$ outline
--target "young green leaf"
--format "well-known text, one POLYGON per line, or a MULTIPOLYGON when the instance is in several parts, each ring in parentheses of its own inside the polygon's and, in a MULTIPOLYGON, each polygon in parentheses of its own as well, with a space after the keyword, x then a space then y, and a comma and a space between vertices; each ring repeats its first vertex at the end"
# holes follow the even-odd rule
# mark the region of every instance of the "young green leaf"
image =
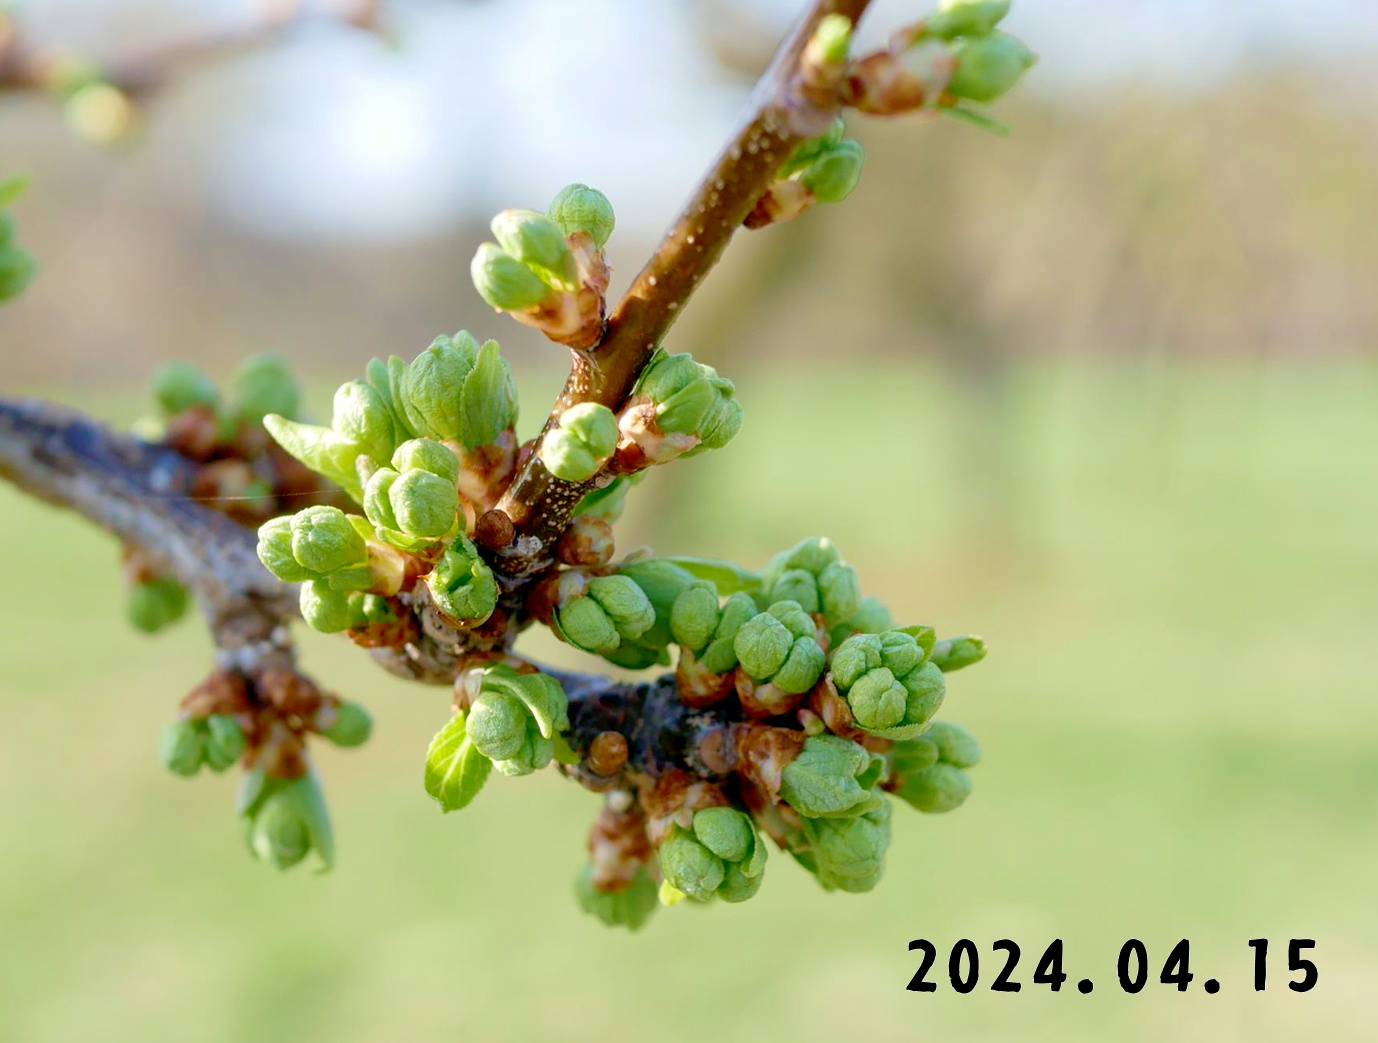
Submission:
POLYGON ((466 722, 467 714, 460 710, 436 735, 428 748, 425 769, 425 788, 445 812, 458 810, 468 805, 481 790, 491 771, 492 762, 475 748, 467 735, 466 722))

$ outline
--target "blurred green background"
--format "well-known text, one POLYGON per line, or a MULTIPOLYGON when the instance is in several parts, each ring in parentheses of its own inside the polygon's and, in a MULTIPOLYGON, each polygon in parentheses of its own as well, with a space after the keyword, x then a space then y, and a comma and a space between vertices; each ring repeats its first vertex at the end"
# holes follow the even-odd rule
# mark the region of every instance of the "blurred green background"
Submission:
MULTIPOLYGON (((803 536, 829 534, 900 618, 988 637, 993 655, 954 678, 943 715, 970 726, 986 750, 969 804, 949 817, 898 810, 886 879, 871 895, 829 896, 778 853, 759 897, 743 906, 663 910, 640 935, 608 931, 577 911, 569 891, 598 799, 552 776, 499 781, 465 812, 443 818, 421 789, 421 754, 446 713, 447 693, 394 682, 343 642, 302 633, 303 663, 331 688, 368 704, 378 727, 363 750, 319 752, 342 855, 332 875, 274 874, 244 854, 232 812, 232 779, 168 777, 153 754, 158 729, 208 665, 209 644, 194 621, 150 639, 124 625, 115 543, 81 521, 0 487, 0 545, 9 547, 0 614, 0 1041, 244 1041, 765 1039, 1356 1040, 1371 1038, 1378 927, 1372 880, 1378 849, 1378 712, 1370 636, 1378 609, 1378 362, 1374 361, 1378 139, 1372 83, 1345 77, 1350 58, 1306 50, 1250 56, 1184 84, 1147 65, 1121 80, 1048 78, 1002 112, 1019 129, 1005 143, 948 125, 861 125, 871 166, 853 201, 741 241, 671 338, 737 380, 748 423, 730 449, 652 473, 619 527, 619 547, 725 556, 751 566, 803 536), (977 941, 984 962, 978 991, 927 995, 906 993, 917 938, 977 941), (1136 997, 1114 987, 1115 956, 1127 937, 1146 941, 1154 980, 1136 997), (1285 989, 1285 940, 1314 937, 1321 983, 1305 996, 1285 989), (991 994, 994 939, 1021 944, 1020 995, 991 994), (1197 980, 1184 996, 1155 979, 1169 948, 1189 937, 1197 980), (1028 980, 1051 939, 1066 939, 1068 984, 1057 996, 1028 980), (1252 992, 1250 937, 1274 940, 1269 991, 1252 992)), ((46 269, 25 300, 0 314, 3 393, 43 394, 124 424, 144 410, 140 380, 159 359, 191 356, 222 378, 250 350, 281 350, 310 374, 317 411, 371 353, 413 353, 460 324, 501 338, 516 363, 532 431, 562 376, 560 354, 483 309, 467 286, 466 265, 489 209, 538 204, 565 180, 580 176, 631 198, 612 255, 624 285, 725 127, 758 51, 724 50, 721 34, 686 32, 669 51, 712 98, 670 148, 698 155, 640 191, 610 157, 635 155, 637 123, 598 126, 606 145, 567 139, 564 159, 533 154, 522 123, 486 151, 484 176, 465 182, 452 215, 415 230, 321 225, 266 228, 298 199, 269 171, 218 197, 211 158, 266 145, 219 128, 275 124, 265 99, 294 97, 293 62, 368 77, 371 51, 347 34, 323 34, 194 78, 149 113, 144 140, 113 156, 71 139, 54 107, 0 99, 2 163, 34 171, 36 188, 17 216, 46 269)), ((1076 52, 1075 4, 1047 1, 1021 30, 1076 52)), ((510 31, 495 0, 449 11, 473 47, 510 31)), ((569 651, 533 634, 532 654, 574 664, 569 651)), ((682 4, 686 26, 732 6, 682 4)))

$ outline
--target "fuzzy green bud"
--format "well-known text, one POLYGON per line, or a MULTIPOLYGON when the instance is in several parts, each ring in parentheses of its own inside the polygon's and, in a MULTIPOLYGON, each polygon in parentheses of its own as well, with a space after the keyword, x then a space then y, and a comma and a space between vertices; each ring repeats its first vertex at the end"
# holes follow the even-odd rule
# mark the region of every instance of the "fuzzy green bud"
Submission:
POLYGON ((568 481, 584 481, 594 476, 603 466, 616 448, 618 437, 617 417, 606 406, 596 403, 580 403, 565 410, 543 438, 540 451, 541 460, 555 477, 568 481))
POLYGON ((972 767, 979 763, 981 755, 979 744, 973 735, 966 729, 952 722, 934 721, 923 737, 935 744, 940 759, 945 762, 964 769, 972 767))
POLYGON ((907 630, 890 630, 880 634, 858 634, 846 639, 833 652, 830 664, 832 679, 849 704, 858 725, 875 735, 898 740, 910 739, 919 734, 940 705, 945 693, 945 683, 941 671, 926 659, 932 630, 920 627, 912 629, 923 638, 922 642, 907 630))
POLYGON ((706 901, 716 896, 730 902, 745 901, 759 890, 766 859, 766 850, 748 816, 740 810, 729 807, 714 807, 695 811, 690 831, 676 826, 658 851, 662 873, 668 885, 697 901, 706 901))
POLYGON ((882 798, 877 806, 861 815, 849 818, 804 818, 803 827, 809 843, 809 862, 805 864, 813 871, 824 888, 855 893, 869 891, 878 883, 883 872, 884 859, 891 837, 890 804, 882 798))
POLYGON ((800 605, 793 601, 779 601, 745 623, 734 637, 734 650, 743 670, 755 680, 770 682, 787 694, 798 694, 808 691, 818 679, 824 668, 826 657, 816 639, 813 621, 800 605))
POLYGON ((401 375, 396 392, 396 402, 412 431, 421 436, 443 441, 460 439, 463 428, 462 390, 465 381, 473 370, 478 352, 478 345, 468 333, 461 331, 452 336, 439 337, 409 364, 401 375))
POLYGON ((28 251, 12 245, 0 245, 0 302, 11 300, 19 295, 30 285, 37 270, 37 264, 34 258, 28 251))
POLYGON ((479 247, 471 263, 471 277, 477 292, 493 308, 503 311, 525 311, 544 301, 553 291, 533 270, 494 243, 483 243, 479 247))
POLYGON ((398 472, 413 470, 423 470, 439 476, 452 483, 457 480, 459 465, 454 452, 446 446, 428 437, 407 440, 397 447, 391 459, 391 467, 398 472))
POLYGON ((426 577, 425 581, 433 599, 442 612, 453 620, 467 626, 475 626, 487 619, 496 607, 498 594, 496 581, 491 569, 483 560, 474 544, 463 536, 458 536, 448 547, 438 564, 426 577))
POLYGON ((644 868, 638 870, 630 885, 618 891, 597 890, 592 883, 592 866, 584 869, 577 878, 575 888, 576 900, 582 910, 610 927, 624 927, 634 932, 644 925, 659 906, 657 898, 657 887, 644 868))
POLYGON ((291 518, 292 556, 304 568, 318 576, 364 564, 367 560, 367 551, 364 540, 345 514, 337 508, 325 505, 315 505, 299 512, 291 518))
POLYGON ((200 369, 186 362, 176 361, 165 364, 156 371, 152 379, 153 394, 161 410, 170 417, 196 405, 215 409, 220 399, 214 384, 200 369))
POLYGON ((993 102, 1010 91, 1024 74, 1036 63, 1036 57, 1018 38, 996 31, 989 34, 961 39, 951 46, 956 66, 947 86, 948 92, 957 97, 984 103, 993 102))
POLYGON ((560 225, 549 217, 532 210, 520 209, 507 209, 493 217, 490 227, 501 248, 527 267, 534 269, 548 281, 570 288, 576 277, 575 262, 564 231, 560 225))
POLYGON ((965 770, 977 764, 980 759, 980 749, 976 739, 965 729, 953 722, 934 722, 922 736, 908 742, 897 743, 891 752, 892 767, 900 782, 894 794, 924 813, 941 813, 953 810, 961 805, 971 793, 971 782, 965 770))
POLYGON ((518 401, 516 385, 509 364, 503 359, 497 342, 489 339, 479 348, 473 369, 465 379, 461 394, 462 404, 460 441, 470 449, 496 442, 502 433, 514 425, 518 414, 518 401))
POLYGON ((566 696, 557 679, 541 673, 520 674, 505 665, 475 670, 465 681, 473 695, 467 726, 468 739, 480 753, 489 758, 500 772, 510 775, 525 775, 545 767, 553 757, 555 736, 569 726, 566 696))
POLYGON ((298 412, 300 405, 300 387, 292 375, 285 359, 275 354, 257 354, 244 359, 238 367, 235 378, 235 398, 240 416, 257 421, 269 413, 292 417, 298 412))
POLYGON ((904 776, 894 794, 923 813, 944 813, 954 810, 963 804, 970 794, 972 787, 970 779, 965 771, 955 766, 940 761, 929 769, 904 776))
POLYGON ((927 34, 946 39, 962 36, 980 36, 991 32, 1009 12, 1011 0, 943 0, 937 13, 928 19, 925 27, 927 34))
POLYGON ((738 660, 735 645, 736 636, 747 622, 757 616, 758 612, 755 603, 747 593, 738 591, 724 602, 717 627, 710 642, 699 657, 700 664, 713 673, 725 673, 736 667, 738 660))
POLYGON ((304 620, 311 628, 323 633, 337 633, 354 627, 361 621, 349 600, 347 592, 335 589, 326 580, 316 579, 301 585, 299 600, 300 609, 304 620))
POLYGON ((330 741, 341 747, 352 747, 362 745, 370 737, 373 723, 371 716, 366 709, 357 702, 343 700, 334 710, 334 718, 328 726, 322 729, 321 734, 330 741))
POLYGON ((436 539, 445 535, 455 525, 458 509, 458 498, 456 488, 452 481, 426 470, 414 469, 401 474, 388 490, 388 496, 399 530, 410 536, 421 539, 436 539))
POLYGON ((675 641, 697 653, 706 648, 712 639, 719 622, 721 614, 717 589, 713 584, 705 581, 697 581, 681 592, 673 602, 670 618, 671 631, 675 641))
POLYGON ((878 808, 884 799, 873 789, 885 773, 884 758, 867 751, 858 744, 834 735, 819 735, 806 739, 802 751, 783 769, 780 790, 780 797, 801 815, 807 818, 856 816, 878 808))
POLYGON ((587 232, 596 248, 601 250, 606 244, 614 229, 615 221, 613 209, 607 197, 601 192, 586 185, 576 183, 565 186, 556 196, 548 208, 547 215, 559 225, 566 237, 579 232, 587 232))
POLYGON ((557 610, 556 617, 559 631, 571 644, 596 654, 605 654, 615 651, 625 639, 633 640, 642 636, 656 621, 657 613, 646 593, 636 581, 624 574, 591 579, 585 592, 557 610))
POLYGON ((173 773, 185 777, 193 776, 198 772, 205 759, 205 736, 198 722, 190 719, 179 719, 166 724, 159 736, 159 757, 164 766, 173 773))
POLYGON ((688 353, 668 354, 659 352, 639 377, 636 393, 647 397, 656 403, 658 424, 664 433, 697 435, 699 442, 685 456, 724 445, 741 429, 742 413, 732 382, 719 376, 712 367, 697 363, 688 353))
POLYGON ((257 791, 243 812, 246 823, 246 838, 250 851, 256 858, 282 870, 298 865, 314 848, 326 869, 333 864, 334 844, 329 818, 319 786, 312 775, 293 779, 261 779, 256 786, 257 791))
POLYGON ((385 400, 373 387, 361 380, 351 380, 342 385, 336 392, 333 400, 332 429, 345 441, 356 447, 357 452, 368 455, 375 464, 381 464, 390 459, 395 445, 396 435, 392 414, 385 400))
POLYGON ((175 622, 185 614, 189 603, 189 594, 186 588, 176 580, 168 577, 156 577, 147 581, 134 583, 130 588, 127 604, 128 618, 134 627, 146 633, 154 633, 175 622))
POLYGON ((312 578, 316 575, 297 561, 293 553, 293 516, 283 516, 266 521, 259 527, 257 551, 260 560, 273 575, 284 582, 302 582, 312 578))
POLYGON ((946 674, 981 661, 987 653, 987 647, 983 638, 975 635, 970 635, 962 637, 945 639, 933 645, 931 658, 935 665, 946 674))
POLYGON ((214 714, 204 720, 204 745, 206 765, 216 772, 223 772, 234 764, 243 754, 247 745, 246 737, 236 718, 232 715, 224 714, 214 714))
POLYGON ((835 144, 817 156, 794 176, 822 203, 835 203, 846 199, 856 187, 861 177, 865 156, 864 149, 858 140, 846 139, 835 144))

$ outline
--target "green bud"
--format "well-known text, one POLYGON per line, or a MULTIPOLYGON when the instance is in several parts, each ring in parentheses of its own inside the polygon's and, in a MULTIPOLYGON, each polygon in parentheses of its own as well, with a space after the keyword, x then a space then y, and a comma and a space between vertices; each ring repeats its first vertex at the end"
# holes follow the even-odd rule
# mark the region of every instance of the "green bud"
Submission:
POLYGON ((858 744, 834 735, 820 735, 806 739, 802 751, 783 769, 780 790, 780 797, 801 815, 807 818, 857 816, 881 806, 882 798, 873 788, 885 771, 884 758, 870 753, 858 744))
POLYGON ((817 681, 825 666, 826 656, 816 639, 813 621, 796 601, 780 601, 771 605, 767 612, 758 614, 743 625, 734 639, 734 649, 741 666, 752 679, 773 682, 781 691, 791 694, 800 694, 809 690, 817 681))
POLYGON ((531 269, 493 243, 482 243, 471 262, 471 277, 477 292, 493 308, 503 311, 523 311, 538 305, 553 293, 552 289, 531 269))
POLYGON ((774 556, 763 571, 765 575, 775 575, 787 569, 802 569, 816 576, 822 573, 827 566, 841 561, 840 552, 832 541, 826 538, 809 538, 774 556))
POLYGON ((354 627, 358 621, 357 616, 348 599, 348 593, 335 589, 325 580, 317 579, 305 583, 300 587, 299 603, 303 619, 311 628, 323 633, 337 633, 354 627))
POLYGON ((695 901, 708 901, 725 879, 726 869, 721 859, 717 858, 689 832, 676 827, 659 849, 659 860, 662 874, 665 881, 695 901))
POLYGON ((284 358, 274 354, 257 354, 243 360, 237 370, 235 380, 235 397, 240 415, 256 421, 269 413, 292 417, 298 412, 300 405, 300 389, 284 358))
POLYGON ((659 404, 657 412, 657 421, 663 431, 674 433, 692 433, 697 431, 707 418, 717 398, 717 391, 707 379, 699 379, 688 384, 659 404))
POLYGON ((622 641, 614 623, 601 606, 588 597, 578 597, 556 612, 557 632, 570 643, 586 651, 596 654, 605 654, 618 648, 622 641))
POLYGON ((824 16, 819 22, 807 46, 806 55, 817 63, 835 65, 845 62, 848 56, 852 30, 852 20, 845 16, 834 12, 824 16))
POLYGON ((453 484, 457 480, 459 465, 454 452, 443 444, 428 438, 419 438, 406 441, 396 448, 391 459, 391 467, 398 472, 420 469, 439 476, 453 484))
POLYGON ((878 805, 864 814, 850 818, 806 818, 803 823, 812 863, 809 867, 825 889, 857 893, 871 890, 879 881, 883 872, 885 854, 890 842, 890 804, 882 798, 878 805))
POLYGON ((285 582, 300 582, 314 578, 314 574, 296 561, 292 551, 293 532, 292 527, 293 516, 282 516, 263 523, 259 528, 257 551, 259 559, 274 576, 285 582))
POLYGON ((438 539, 451 530, 455 524, 458 510, 458 497, 456 488, 452 481, 425 470, 413 469, 401 475, 389 488, 388 495, 400 531, 419 539, 438 539))
POLYGON ((400 532, 390 494, 392 487, 401 476, 398 472, 390 468, 380 468, 370 478, 364 488, 362 502, 367 518, 379 531, 379 535, 385 538, 392 532, 400 532))
POLYGON ((894 794, 923 813, 942 813, 954 810, 965 802, 971 791, 971 780, 965 771, 953 765, 941 761, 928 769, 903 776, 894 794))
POLYGON ((367 563, 367 550, 363 538, 340 509, 324 505, 314 505, 299 512, 291 518, 292 555, 301 566, 318 575, 325 574, 367 563))
POLYGON ((459 439, 463 428, 463 412, 462 393, 464 383, 473 370, 478 352, 478 345, 468 333, 461 331, 452 337, 440 336, 405 368, 396 391, 396 400, 411 429, 419 435, 442 441, 459 439))
POLYGON ((428 748, 425 767, 425 789, 446 813, 466 807, 481 790, 492 770, 492 762, 480 753, 467 736, 467 712, 460 711, 436 734, 428 748))
POLYGON ((736 636, 744 625, 759 614, 755 603, 747 593, 739 591, 733 594, 724 602, 717 627, 712 640, 699 658, 700 662, 705 668, 715 673, 725 673, 736 667, 738 660, 735 644, 736 636))
POLYGON ((818 612, 821 606, 817 581, 813 574, 802 569, 790 569, 785 571, 770 589, 768 597, 773 601, 790 600, 799 603, 804 610, 811 613, 818 612))
POLYGON ((889 630, 881 634, 858 634, 846 639, 833 652, 830 665, 833 680, 850 705, 858 725, 876 735, 897 740, 909 739, 918 735, 940 705, 946 691, 941 671, 925 658, 929 628, 913 628, 924 638, 924 645, 908 630, 889 630))
POLYGON ((860 143, 850 138, 838 143, 819 156, 797 174, 797 178, 820 202, 827 203, 839 202, 847 198, 859 183, 865 156, 864 149, 860 143))
POLYGON ((945 673, 951 672, 979 662, 986 656, 987 647, 982 637, 974 635, 940 640, 933 646, 931 658, 934 664, 945 673))
POLYGON ((744 416, 741 404, 734 396, 734 388, 730 381, 720 378, 714 385, 719 392, 713 408, 703 422, 699 430, 700 443, 683 455, 688 458, 710 449, 722 448, 740 431, 744 416))
POLYGON ((37 270, 37 264, 33 256, 27 251, 15 246, 0 246, 0 302, 11 300, 19 295, 30 285, 37 270))
POLYGON ((491 569, 483 560, 474 544, 462 535, 453 540, 436 566, 426 577, 425 581, 436 604, 450 618, 468 626, 478 625, 488 618, 496 607, 498 594, 497 585, 491 569))
POLYGON ((556 425, 547 432, 541 446, 541 459, 554 476, 569 481, 584 481, 594 476, 616 449, 619 434, 616 416, 604 405, 589 402, 573 405, 562 412, 556 425))
POLYGON ((397 440, 392 414, 385 400, 373 387, 361 380, 352 380, 344 384, 336 391, 333 402, 332 429, 345 441, 357 447, 357 452, 368 455, 375 464, 383 464, 391 458, 397 440))
POLYGON ((691 831, 676 826, 659 850, 660 865, 666 883, 691 899, 702 902, 717 896, 731 902, 743 901, 753 896, 759 889, 764 870, 766 850, 748 816, 735 808, 718 807, 699 810, 694 813, 691 831))
POLYGON ((575 511, 575 517, 589 515, 602 518, 612 524, 620 518, 624 508, 627 492, 642 480, 647 472, 643 470, 629 476, 620 476, 601 488, 596 488, 584 496, 575 511))
POLYGON ((1007 14, 1010 8, 1010 0, 943 0, 938 13, 927 19, 926 30, 929 35, 947 39, 963 36, 980 36, 991 32, 1007 14))
POLYGON ((191 407, 200 406, 214 408, 218 405, 219 396, 214 384, 200 369, 186 362, 176 361, 163 365, 152 377, 153 395, 165 415, 175 415, 191 407))
POLYGON ((638 638, 656 622, 656 611, 642 587, 627 575, 614 575, 592 579, 588 586, 588 597, 597 603, 613 622, 621 636, 630 639, 638 638))
POLYGON ((576 277, 575 262, 564 231, 556 221, 533 210, 507 209, 494 216, 490 228, 502 249, 525 265, 547 276, 549 281, 560 284, 566 288, 572 287, 576 277))
POLYGON ((961 39, 951 45, 956 66, 946 90, 956 97, 986 103, 994 101, 1010 91, 1027 70, 1036 63, 1036 56, 1016 37, 997 31, 989 34, 961 39))
POLYGON ((281 870, 295 866, 315 848, 325 869, 333 865, 334 847, 329 818, 319 786, 312 775, 294 779, 266 779, 260 783, 257 795, 245 812, 248 846, 255 857, 281 870))
POLYGON ((713 637, 721 615, 717 588, 707 581, 697 581, 682 591, 673 602, 670 618, 671 631, 675 641, 697 653, 706 648, 713 637))
POLYGON ((189 592, 180 582, 168 577, 157 577, 148 581, 135 583, 130 587, 127 605, 128 618, 134 627, 146 633, 154 633, 175 622, 185 614, 189 601, 189 592))
POLYGON ((784 664, 794 640, 790 631, 780 620, 768 612, 758 614, 742 626, 734 640, 734 648, 741 667, 752 677, 759 680, 767 680, 784 664))
POLYGON ((468 722, 468 734, 475 747, 489 759, 499 761, 518 756, 521 752, 526 741, 530 717, 521 701, 513 695, 500 691, 486 691, 472 702, 468 722))
POLYGON ((861 604, 859 582, 856 570, 851 566, 841 562, 835 562, 824 568, 817 580, 822 612, 828 625, 834 625, 854 616, 861 604))
POLYGON ((620 891, 601 891, 594 888, 592 882, 592 866, 582 870, 576 881, 575 893, 578 904, 584 912, 594 916, 606 925, 612 927, 620 926, 634 932, 644 925, 658 907, 657 887, 644 868, 639 869, 631 884, 620 891))
POLYGON ((925 733, 916 738, 895 743, 890 751, 891 775, 902 777, 927 770, 939 761, 939 746, 925 733))
POLYGON ((245 735, 234 715, 216 714, 205 719, 205 739, 204 746, 206 763, 214 772, 222 772, 234 764, 244 753, 247 743, 245 735))
POLYGON ((362 745, 370 737, 372 729, 372 717, 358 702, 342 701, 336 708, 333 722, 320 733, 326 738, 340 747, 352 747, 362 745))
POLYGON ((888 668, 879 667, 869 671, 860 678, 846 695, 858 725, 869 730, 882 730, 900 725, 903 721, 906 707, 907 691, 888 668))
POLYGON ((602 250, 614 229, 615 222, 613 209, 605 194, 586 185, 576 183, 565 186, 556 196, 548 208, 547 215, 559 225, 566 237, 579 232, 587 232, 596 248, 602 250))
POLYGON ((742 862, 751 856, 757 838, 749 817, 739 810, 729 807, 716 807, 699 810, 693 817, 693 831, 697 839, 715 855, 726 862, 742 862))
POLYGON ((923 736, 935 745, 941 760, 958 768, 970 768, 979 763, 981 755, 979 744, 973 735, 963 727, 952 722, 934 721, 923 736))
POLYGON ((164 766, 175 774, 186 777, 196 775, 205 758, 205 737, 197 721, 186 719, 177 719, 165 725, 159 737, 159 757, 164 766))
POLYGON ((487 340, 478 351, 474 367, 465 379, 462 390, 461 441, 470 449, 496 442, 503 432, 515 424, 518 413, 517 389, 509 364, 503 359, 497 341, 487 340))
POLYGON ((400 405, 394 395, 393 387, 395 382, 400 385, 400 379, 405 370, 405 364, 399 357, 393 356, 388 361, 375 357, 370 359, 366 366, 365 375, 366 382, 377 394, 383 402, 392 418, 396 440, 403 441, 415 435, 402 413, 400 405), (394 380, 391 363, 396 361, 396 379, 394 380))

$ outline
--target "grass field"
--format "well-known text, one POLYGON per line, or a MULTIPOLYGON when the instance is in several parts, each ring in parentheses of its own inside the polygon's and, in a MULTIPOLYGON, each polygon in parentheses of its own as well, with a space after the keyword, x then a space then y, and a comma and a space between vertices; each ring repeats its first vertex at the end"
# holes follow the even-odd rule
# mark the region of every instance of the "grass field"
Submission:
MULTIPOLYGON (((734 447, 652 476, 620 546, 732 556, 750 565, 801 536, 828 533, 902 618, 990 638, 992 658, 954 679, 943 715, 970 725, 986 749, 971 802, 951 817, 924 817, 899 807, 886 880, 869 896, 826 896, 784 857, 773 857, 762 895, 744 906, 668 910, 637 936, 606 931, 577 911, 568 895, 596 798, 553 777, 498 781, 465 813, 442 818, 420 788, 421 752, 446 713, 446 694, 394 683, 342 642, 304 637, 304 663, 333 688, 365 700, 377 716, 376 738, 363 750, 320 753, 342 855, 332 876, 276 875, 243 854, 231 810, 231 779, 172 779, 157 766, 153 741, 178 698, 207 669, 207 641, 193 623, 162 639, 140 638, 122 623, 113 543, 78 520, 0 488, 0 539, 8 549, 0 620, 0 1040, 293 1043, 399 1040, 902 1040, 1355 1040, 1372 1038, 1373 984, 1378 973, 1378 695, 1372 637, 1378 618, 1378 371, 1358 365, 1037 364, 1013 372, 998 410, 975 400, 938 371, 874 364, 867 379, 803 365, 785 387, 749 372, 740 382, 749 422, 734 447), (985 961, 978 991, 931 995, 906 993, 916 938, 977 941, 985 961), (1314 938, 1321 983, 1307 995, 1289 993, 1279 959, 1266 994, 1251 990, 1249 938, 1314 938), (1136 997, 1115 988, 1115 954, 1129 936, 1147 942, 1155 979, 1136 997), (1056 996, 1028 983, 1037 956, 1052 938, 1066 939, 1069 984, 1056 996), (996 938, 1023 945, 1019 996, 990 993, 996 938), (1155 980, 1169 947, 1189 937, 1197 979, 1185 996, 1155 980), (1090 997, 1072 987, 1080 976, 1096 980, 1090 997)), ((106 414, 128 416, 131 404, 105 401, 106 414)))

